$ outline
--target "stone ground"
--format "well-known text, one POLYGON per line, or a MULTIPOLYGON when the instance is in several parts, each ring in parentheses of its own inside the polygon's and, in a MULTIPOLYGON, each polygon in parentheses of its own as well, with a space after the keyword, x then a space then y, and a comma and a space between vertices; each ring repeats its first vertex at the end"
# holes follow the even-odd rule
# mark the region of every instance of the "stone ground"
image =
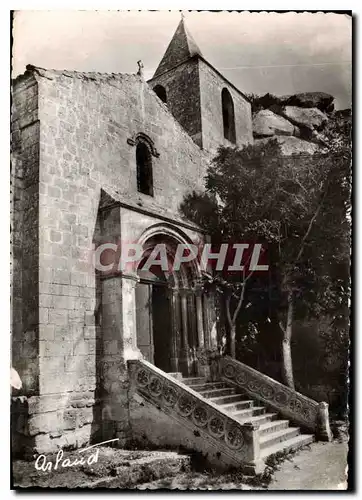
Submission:
POLYGON ((312 444, 309 450, 302 450, 290 460, 286 460, 274 474, 273 479, 268 488, 270 490, 342 490, 347 489, 346 473, 348 446, 347 442, 337 442, 335 441, 330 443, 320 442, 312 444))
MULTIPOLYGON (((187 457, 168 451, 130 451, 101 447, 98 463, 92 466, 85 465, 49 472, 35 471, 34 463, 17 460, 13 462, 13 481, 15 487, 71 488, 82 487, 96 488, 101 487, 116 488, 159 489, 242 490, 343 490, 347 488, 345 473, 348 445, 345 439, 328 443, 319 442, 306 447, 292 455, 282 457, 272 463, 264 477, 249 478, 238 472, 223 474, 202 470, 190 470, 187 457)), ((64 457, 76 457, 76 452, 64 453, 64 457)))
POLYGON ((172 478, 166 478, 141 485, 138 489, 197 489, 216 490, 220 489, 229 490, 346 490, 347 484, 345 470, 347 463, 348 443, 334 441, 330 443, 318 442, 304 448, 291 455, 287 455, 282 462, 277 465, 269 484, 268 478, 244 478, 236 474, 219 475, 200 473, 188 473, 180 474, 172 478))

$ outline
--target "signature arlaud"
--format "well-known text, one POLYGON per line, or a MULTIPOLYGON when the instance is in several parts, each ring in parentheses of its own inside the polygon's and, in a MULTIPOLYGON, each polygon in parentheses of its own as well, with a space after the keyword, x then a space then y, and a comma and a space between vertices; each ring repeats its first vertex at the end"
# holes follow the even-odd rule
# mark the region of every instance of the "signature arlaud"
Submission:
POLYGON ((67 468, 79 465, 92 465, 98 462, 99 454, 99 446, 112 442, 118 441, 118 438, 110 440, 106 441, 78 450, 78 453, 82 454, 87 451, 96 448, 96 450, 91 452, 87 457, 83 456, 74 459, 66 458, 63 461, 63 451, 64 450, 60 449, 57 454, 54 462, 48 459, 45 455, 41 454, 38 456, 35 462, 35 468, 40 471, 47 472, 58 469, 58 467, 67 468))

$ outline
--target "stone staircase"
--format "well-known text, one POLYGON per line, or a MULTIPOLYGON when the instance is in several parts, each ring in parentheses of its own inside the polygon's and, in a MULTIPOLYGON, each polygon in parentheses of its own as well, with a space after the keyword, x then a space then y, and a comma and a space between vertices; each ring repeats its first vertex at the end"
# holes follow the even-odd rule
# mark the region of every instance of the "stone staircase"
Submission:
POLYGON ((331 440, 328 416, 328 405, 323 402, 319 403, 244 364, 226 356, 220 359, 218 378, 214 382, 205 376, 185 377, 180 373, 166 373, 145 360, 128 360, 130 379, 130 397, 129 412, 134 440, 142 437, 141 443, 150 443, 156 447, 183 448, 199 452, 211 464, 217 468, 241 467, 246 473, 257 474, 265 470, 265 459, 278 453, 291 451, 311 443, 316 439, 331 440))
POLYGON ((182 378, 181 374, 172 373, 171 375, 212 403, 217 405, 224 411, 237 420, 242 424, 251 423, 259 424, 260 440, 260 457, 264 459, 279 452, 285 452, 297 449, 305 445, 312 443, 316 437, 312 434, 302 434, 300 427, 291 426, 289 420, 284 419, 280 419, 278 413, 269 410, 266 406, 262 406, 256 400, 245 394, 231 384, 223 381, 217 382, 208 382, 205 377, 182 378))

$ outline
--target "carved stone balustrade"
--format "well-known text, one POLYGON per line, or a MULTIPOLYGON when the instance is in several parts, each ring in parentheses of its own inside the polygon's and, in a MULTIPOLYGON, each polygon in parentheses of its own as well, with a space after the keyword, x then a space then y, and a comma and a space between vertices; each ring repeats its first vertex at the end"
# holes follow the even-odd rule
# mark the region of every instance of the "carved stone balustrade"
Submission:
POLYGON ((129 360, 128 364, 130 375, 130 411, 131 425, 135 439, 139 439, 140 435, 148 439, 148 441, 161 446, 177 444, 187 448, 199 451, 213 464, 223 468, 231 466, 240 467, 246 471, 258 473, 264 470, 265 464, 260 458, 258 425, 250 424, 242 424, 211 402, 187 386, 151 364, 143 360, 129 360))
POLYGON ((220 370, 221 378, 226 380, 234 384, 240 389, 252 397, 261 401, 270 407, 278 411, 279 414, 295 422, 303 428, 313 431, 320 440, 330 441, 332 437, 329 424, 328 409, 328 404, 324 402, 319 403, 284 385, 248 366, 227 356, 220 359, 220 370))

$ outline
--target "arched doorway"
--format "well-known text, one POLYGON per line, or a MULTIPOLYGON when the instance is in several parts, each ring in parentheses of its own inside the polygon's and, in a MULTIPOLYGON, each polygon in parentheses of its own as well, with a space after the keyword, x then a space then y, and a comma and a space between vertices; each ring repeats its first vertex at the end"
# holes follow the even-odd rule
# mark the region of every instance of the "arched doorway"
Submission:
POLYGON ((139 281, 136 287, 136 313, 137 345, 146 360, 150 362, 165 372, 181 372, 185 375, 197 373, 196 360, 196 353, 197 349, 204 347, 204 325, 206 318, 203 309, 202 297, 197 292, 198 275, 196 262, 183 263, 177 271, 172 268, 177 245, 180 241, 170 234, 161 233, 152 235, 143 242, 144 254, 137 270, 139 281), (167 270, 161 269, 160 265, 152 266, 144 271, 144 264, 155 247, 160 244, 165 246, 169 265, 167 270))

